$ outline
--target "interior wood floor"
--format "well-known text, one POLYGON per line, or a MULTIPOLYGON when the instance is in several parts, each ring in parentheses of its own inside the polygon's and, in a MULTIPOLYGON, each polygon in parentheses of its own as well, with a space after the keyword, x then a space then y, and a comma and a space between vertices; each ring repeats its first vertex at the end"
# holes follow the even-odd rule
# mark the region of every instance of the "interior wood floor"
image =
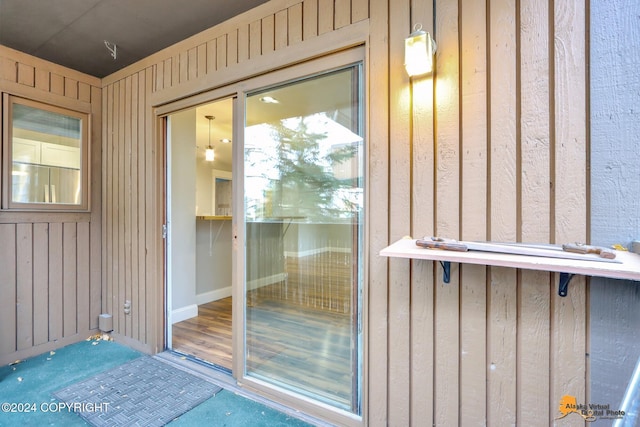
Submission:
MULTIPOLYGON (((350 257, 346 258, 343 253, 319 257, 287 260, 288 280, 251 291, 247 296, 246 331, 247 371, 249 375, 296 388, 338 402, 348 408, 354 394, 352 381, 358 368, 353 359, 353 346, 351 338, 354 330, 350 313, 352 300, 351 293, 352 268, 350 257)), ((173 325, 173 349, 232 371, 232 297, 198 306, 198 316, 173 325)))
POLYGON ((229 297, 198 306, 198 316, 172 325, 172 346, 173 350, 189 355, 232 371, 232 298, 229 297))
MULTIPOLYGON (((285 300, 278 301, 261 299, 247 310, 247 371, 251 375, 294 386, 306 391, 338 401, 348 407, 352 394, 351 323, 348 315, 298 306, 285 300)), ((173 349, 226 369, 232 372, 232 336, 231 332, 232 298, 230 297, 199 306, 199 316, 173 325, 173 349)))
POLYGON ((271 301, 265 300, 258 304, 247 308, 246 331, 247 371, 249 375, 296 388, 340 403, 348 408, 351 403, 352 389, 351 379, 357 377, 352 359, 352 327, 349 315, 294 305, 287 301, 271 301))

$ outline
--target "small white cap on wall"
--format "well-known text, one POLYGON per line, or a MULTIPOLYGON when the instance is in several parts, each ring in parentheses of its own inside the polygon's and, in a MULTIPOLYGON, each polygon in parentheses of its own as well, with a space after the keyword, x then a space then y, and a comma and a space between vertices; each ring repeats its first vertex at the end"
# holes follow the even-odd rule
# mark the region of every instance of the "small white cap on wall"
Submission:
POLYGON ((99 330, 104 333, 111 332, 113 329, 113 319, 111 314, 100 314, 99 317, 99 330))

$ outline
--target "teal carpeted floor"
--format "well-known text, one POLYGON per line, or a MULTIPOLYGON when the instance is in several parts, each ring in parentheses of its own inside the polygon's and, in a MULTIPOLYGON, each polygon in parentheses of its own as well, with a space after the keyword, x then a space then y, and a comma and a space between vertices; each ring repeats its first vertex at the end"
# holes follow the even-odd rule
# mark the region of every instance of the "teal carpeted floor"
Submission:
MULTIPOLYGON (((52 396, 53 392, 72 384, 141 356, 139 352, 113 342, 105 341, 83 341, 21 362, 11 366, 0 366, 0 426, 62 426, 67 427, 87 425, 79 416, 66 410, 57 410, 57 402, 52 396), (19 409, 23 412, 10 412, 19 409), (7 403, 16 405, 7 407, 7 403)), ((224 390, 173 421, 168 425, 181 427, 202 426, 265 426, 308 426, 308 424, 226 390, 224 390)))

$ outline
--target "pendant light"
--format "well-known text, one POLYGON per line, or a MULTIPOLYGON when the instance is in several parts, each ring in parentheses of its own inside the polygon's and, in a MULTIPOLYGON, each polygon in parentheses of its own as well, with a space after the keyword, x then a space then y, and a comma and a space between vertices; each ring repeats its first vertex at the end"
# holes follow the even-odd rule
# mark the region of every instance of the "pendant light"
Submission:
POLYGON ((215 154, 214 149, 211 144, 211 121, 216 118, 215 117, 210 115, 205 116, 205 118, 209 120, 208 145, 205 151, 205 160, 210 162, 214 161, 215 158, 215 154))

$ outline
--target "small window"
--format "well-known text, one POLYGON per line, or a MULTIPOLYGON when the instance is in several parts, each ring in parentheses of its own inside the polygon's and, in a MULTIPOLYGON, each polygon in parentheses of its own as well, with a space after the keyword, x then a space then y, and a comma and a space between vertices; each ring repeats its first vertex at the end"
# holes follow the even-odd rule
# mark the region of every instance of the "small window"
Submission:
POLYGON ((88 118, 87 114, 6 95, 5 100, 3 160, 3 209, 48 210, 88 210, 88 118))

